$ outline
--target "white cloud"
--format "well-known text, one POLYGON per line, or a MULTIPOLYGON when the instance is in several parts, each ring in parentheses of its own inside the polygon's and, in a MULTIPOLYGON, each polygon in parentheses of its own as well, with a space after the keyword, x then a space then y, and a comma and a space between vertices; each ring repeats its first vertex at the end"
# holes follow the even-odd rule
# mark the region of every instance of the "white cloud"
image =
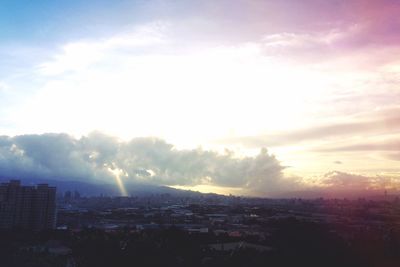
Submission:
POLYGON ((59 75, 68 72, 73 72, 84 71, 92 65, 101 61, 110 54, 114 54, 117 49, 126 49, 141 48, 150 46, 164 44, 166 41, 162 32, 166 30, 166 26, 161 23, 152 23, 152 24, 140 26, 129 32, 120 34, 101 40, 84 40, 65 44, 61 49, 61 53, 54 56, 54 59, 48 62, 43 63, 38 66, 39 73, 43 75, 59 75))

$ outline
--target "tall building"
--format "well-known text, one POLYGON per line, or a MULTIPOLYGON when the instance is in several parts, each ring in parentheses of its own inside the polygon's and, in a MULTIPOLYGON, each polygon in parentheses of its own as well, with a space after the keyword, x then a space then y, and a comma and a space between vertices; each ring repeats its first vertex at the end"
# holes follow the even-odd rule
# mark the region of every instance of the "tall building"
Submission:
POLYGON ((11 228, 38 230, 49 229, 55 228, 56 212, 56 205, 55 201, 56 189, 55 187, 50 187, 46 184, 40 184, 36 186, 22 186, 19 180, 12 180, 8 183, 2 183, 0 186, 0 229, 13 229, 11 228))

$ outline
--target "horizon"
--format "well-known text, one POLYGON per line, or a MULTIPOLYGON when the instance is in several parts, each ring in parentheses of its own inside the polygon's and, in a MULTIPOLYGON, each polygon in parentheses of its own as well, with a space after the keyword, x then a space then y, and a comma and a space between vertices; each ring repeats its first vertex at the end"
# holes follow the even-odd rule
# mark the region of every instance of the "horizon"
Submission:
POLYGON ((131 182, 211 193, 267 197, 298 192, 300 198, 309 190, 331 193, 343 191, 354 192, 400 192, 400 60, 394 56, 400 52, 400 3, 392 0, 376 1, 358 0, 329 2, 320 0, 300 1, 165 1, 106 1, 100 0, 84 2, 74 0, 53 2, 5 1, 0 7, 0 114, 0 176, 9 176, 21 179, 35 178, 115 184, 123 195, 129 195, 124 185, 131 182))

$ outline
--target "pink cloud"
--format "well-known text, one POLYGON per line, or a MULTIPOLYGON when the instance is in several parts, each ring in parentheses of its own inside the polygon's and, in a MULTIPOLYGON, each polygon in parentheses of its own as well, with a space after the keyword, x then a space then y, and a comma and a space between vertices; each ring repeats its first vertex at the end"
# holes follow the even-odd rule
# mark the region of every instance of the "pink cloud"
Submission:
POLYGON ((369 1, 365 0, 351 1, 330 1, 312 0, 314 1, 288 2, 275 3, 268 2, 271 9, 283 18, 272 15, 258 18, 264 22, 259 22, 260 25, 266 25, 263 32, 263 27, 256 28, 262 36, 262 43, 266 54, 274 56, 282 56, 294 61, 307 62, 313 63, 317 61, 337 60, 342 57, 346 59, 350 56, 364 64, 371 65, 382 64, 393 59, 392 54, 400 51, 400 21, 399 17, 400 11, 400 1, 369 1))
POLYGON ((333 191, 342 190, 354 191, 367 190, 375 190, 392 189, 399 190, 400 181, 398 178, 387 176, 368 176, 337 171, 332 171, 323 175, 320 180, 321 185, 326 188, 333 191))

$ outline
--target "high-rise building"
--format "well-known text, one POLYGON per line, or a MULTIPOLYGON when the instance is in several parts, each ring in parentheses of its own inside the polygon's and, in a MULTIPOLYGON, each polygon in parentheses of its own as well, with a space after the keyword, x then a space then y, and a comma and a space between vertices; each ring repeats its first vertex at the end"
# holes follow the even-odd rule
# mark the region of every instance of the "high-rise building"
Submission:
POLYGON ((8 183, 2 183, 0 186, 0 229, 9 229, 13 228, 39 230, 48 229, 52 229, 55 227, 56 211, 56 205, 55 201, 56 189, 55 187, 51 187, 46 184, 40 184, 36 186, 22 186, 19 180, 12 180, 8 183))

